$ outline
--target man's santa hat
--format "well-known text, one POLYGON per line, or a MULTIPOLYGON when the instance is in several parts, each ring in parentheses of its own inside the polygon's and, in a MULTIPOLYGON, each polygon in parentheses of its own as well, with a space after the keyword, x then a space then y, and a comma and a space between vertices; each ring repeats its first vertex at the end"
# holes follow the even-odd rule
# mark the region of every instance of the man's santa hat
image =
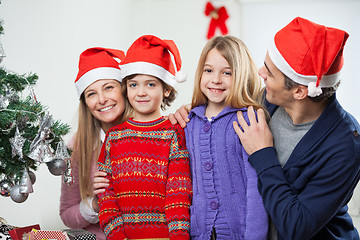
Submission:
POLYGON ((81 95, 87 87, 96 81, 102 79, 113 79, 121 82, 122 79, 118 61, 114 59, 116 58, 121 61, 125 56, 124 52, 120 50, 106 48, 97 47, 93 48, 90 48, 81 53, 79 60, 79 71, 75 81, 75 85, 80 99, 81 95))
POLYGON ((127 52, 125 57, 120 64, 122 76, 122 78, 135 74, 144 74, 154 76, 160 79, 169 85, 174 86, 176 82, 184 82, 186 79, 186 75, 181 70, 182 61, 181 60, 178 48, 172 40, 164 40, 152 35, 145 35, 138 38, 130 47, 127 52), (172 58, 173 56, 174 64, 172 58))
POLYGON ((349 35, 344 31, 337 29, 323 26, 302 18, 298 17, 293 20, 276 34, 272 43, 268 50, 269 56, 279 70, 288 77, 297 83, 308 86, 308 95, 312 97, 319 96, 322 92, 321 88, 334 86, 339 80, 340 74, 343 64, 343 49, 346 41, 349 35))

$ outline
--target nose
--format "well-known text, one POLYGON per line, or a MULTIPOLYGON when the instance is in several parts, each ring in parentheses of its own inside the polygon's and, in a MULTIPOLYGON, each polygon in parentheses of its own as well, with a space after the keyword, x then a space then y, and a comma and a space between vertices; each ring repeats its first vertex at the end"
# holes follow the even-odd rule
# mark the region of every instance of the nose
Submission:
POLYGON ((99 103, 101 104, 105 104, 108 98, 107 98, 106 94, 101 92, 101 93, 98 94, 99 97, 98 98, 99 103))
POLYGON ((264 65, 263 67, 262 67, 258 70, 258 74, 261 75, 259 76, 265 80, 267 80, 267 73, 264 65))
POLYGON ((222 83, 221 78, 222 77, 216 74, 214 74, 214 76, 212 78, 212 82, 216 84, 218 84, 222 83))
POLYGON ((139 86, 138 89, 138 94, 137 92, 138 96, 145 96, 146 94, 146 92, 145 87, 141 86, 139 86))

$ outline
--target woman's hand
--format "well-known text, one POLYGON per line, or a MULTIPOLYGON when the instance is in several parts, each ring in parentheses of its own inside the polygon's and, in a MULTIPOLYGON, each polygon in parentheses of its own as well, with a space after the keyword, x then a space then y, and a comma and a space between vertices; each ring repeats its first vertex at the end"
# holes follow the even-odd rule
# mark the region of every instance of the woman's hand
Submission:
POLYGON ((98 196, 96 195, 105 191, 105 188, 109 186, 109 180, 106 178, 107 174, 107 173, 102 171, 98 171, 94 173, 93 186, 94 191, 93 192, 94 196, 98 196))

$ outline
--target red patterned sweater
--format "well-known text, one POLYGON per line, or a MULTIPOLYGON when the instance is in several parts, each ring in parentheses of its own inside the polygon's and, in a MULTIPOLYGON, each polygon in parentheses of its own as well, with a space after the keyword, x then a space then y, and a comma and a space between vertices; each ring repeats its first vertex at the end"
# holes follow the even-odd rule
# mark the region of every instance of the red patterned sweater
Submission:
POLYGON ((186 148, 184 130, 178 125, 173 125, 167 120, 162 118, 149 122, 136 122, 131 119, 120 125, 111 128, 108 132, 99 157, 99 166, 100 170, 107 172, 110 185, 104 193, 98 195, 100 208, 99 216, 100 224, 108 239, 172 239, 189 239, 189 209, 191 201, 191 177, 188 152, 186 148))

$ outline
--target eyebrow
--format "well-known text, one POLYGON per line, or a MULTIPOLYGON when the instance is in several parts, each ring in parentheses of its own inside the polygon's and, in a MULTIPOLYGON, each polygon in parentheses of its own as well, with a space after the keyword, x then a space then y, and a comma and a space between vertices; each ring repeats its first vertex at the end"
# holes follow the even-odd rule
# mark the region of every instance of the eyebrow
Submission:
POLYGON ((264 61, 264 66, 265 66, 269 74, 269 75, 273 76, 272 72, 270 70, 265 62, 264 61))

